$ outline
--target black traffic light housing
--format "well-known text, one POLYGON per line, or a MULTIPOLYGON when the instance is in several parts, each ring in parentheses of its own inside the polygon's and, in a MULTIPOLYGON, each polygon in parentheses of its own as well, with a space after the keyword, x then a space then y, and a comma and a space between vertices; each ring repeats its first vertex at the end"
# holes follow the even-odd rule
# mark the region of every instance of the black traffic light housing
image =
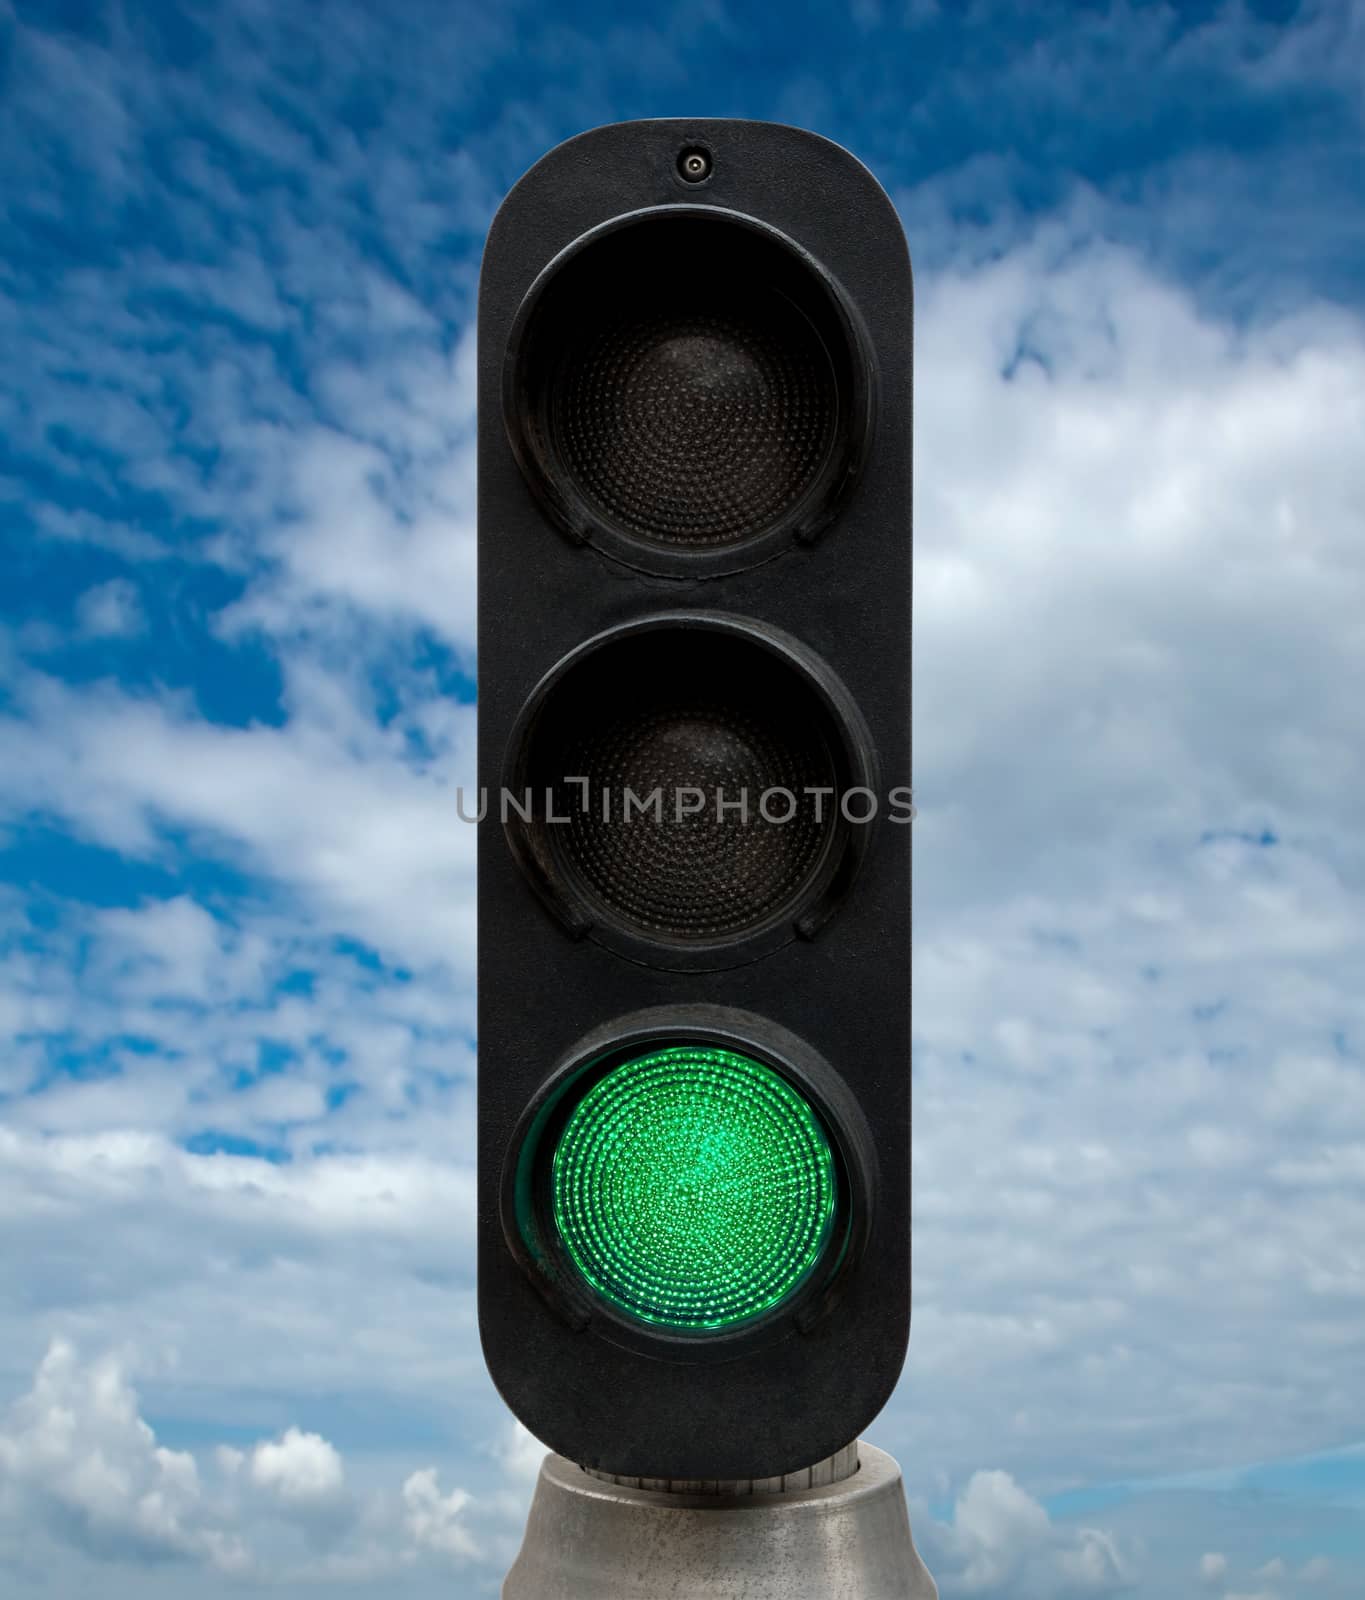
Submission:
MULTIPOLYGON (((488 805, 479 827, 479 1314, 488 1369, 513 1412, 548 1446, 582 1464, 627 1475, 691 1479, 768 1477, 812 1464, 851 1442, 883 1406, 903 1366, 910 1316, 910 972, 911 270, 894 207, 866 169, 833 142, 790 126, 730 120, 654 120, 600 127, 553 149, 512 189, 489 230, 479 298, 479 783, 488 805), (721 1326, 653 1319, 626 1282, 579 1269, 601 1219, 587 1214, 576 1243, 557 1161, 576 1108, 621 1065, 641 1058, 751 1065, 759 1097, 811 1133, 822 1231, 799 1280, 721 1326), (798 802, 789 821, 758 800, 791 791, 798 802)), ((753 1219, 780 1217, 781 1162, 764 1167, 753 1219)), ((617 1117, 615 1151, 640 1158, 639 1123, 617 1117)))

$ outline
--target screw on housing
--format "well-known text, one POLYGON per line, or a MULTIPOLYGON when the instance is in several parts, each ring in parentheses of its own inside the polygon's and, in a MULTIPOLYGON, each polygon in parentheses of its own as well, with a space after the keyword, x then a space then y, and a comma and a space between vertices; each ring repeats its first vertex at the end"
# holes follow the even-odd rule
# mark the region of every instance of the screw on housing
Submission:
POLYGON ((678 161, 678 171, 685 181, 696 183, 704 180, 711 174, 712 162, 709 153, 699 148, 689 148, 681 152, 678 161))

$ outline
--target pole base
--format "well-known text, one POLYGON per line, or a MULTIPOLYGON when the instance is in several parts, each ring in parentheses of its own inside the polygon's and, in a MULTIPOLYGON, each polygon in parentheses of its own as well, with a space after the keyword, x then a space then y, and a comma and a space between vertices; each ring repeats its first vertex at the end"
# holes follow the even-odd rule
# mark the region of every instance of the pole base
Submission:
POLYGON ((549 1453, 542 1464, 521 1550, 501 1589, 503 1600, 832 1600, 939 1600, 936 1586, 913 1546, 900 1468, 891 1456, 860 1441, 858 1470, 852 1476, 820 1487, 738 1496, 700 1495, 629 1488, 594 1477, 560 1456, 549 1453))

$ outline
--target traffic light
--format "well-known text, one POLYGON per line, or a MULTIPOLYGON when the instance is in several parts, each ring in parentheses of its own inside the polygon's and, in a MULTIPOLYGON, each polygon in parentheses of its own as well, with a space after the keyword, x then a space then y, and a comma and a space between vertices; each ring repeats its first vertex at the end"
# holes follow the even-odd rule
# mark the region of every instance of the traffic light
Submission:
POLYGON ((886 1401, 903 1365, 910 1313, 910 965, 911 273, 902 227, 883 189, 847 151, 805 130, 759 122, 655 120, 606 126, 560 144, 518 181, 493 220, 479 296, 479 1311, 485 1358, 503 1398, 534 1435, 574 1462, 614 1474, 685 1480, 768 1478, 819 1462, 853 1441, 886 1401))

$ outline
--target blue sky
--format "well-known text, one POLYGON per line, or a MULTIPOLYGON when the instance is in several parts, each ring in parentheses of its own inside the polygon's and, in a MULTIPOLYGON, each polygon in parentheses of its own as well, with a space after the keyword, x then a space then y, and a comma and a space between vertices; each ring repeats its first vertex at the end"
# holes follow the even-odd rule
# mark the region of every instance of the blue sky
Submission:
POLYGON ((1331 3, 688 5, 648 13, 537 6, 0 4, 0 560, 0 1566, 7 1595, 227 1595, 493 1593, 518 1539, 539 1448, 515 1428, 483 1375, 473 1311, 473 853, 453 792, 474 782, 472 301, 483 234, 501 193, 548 147, 590 125, 644 115, 742 115, 802 123, 849 145, 887 186, 904 218, 917 278, 915 1321, 903 1384, 868 1436, 903 1462, 916 1537, 946 1599, 1206 1595, 1215 1600, 1358 1596, 1365 1587, 1365 846, 1361 515, 1365 505, 1365 8, 1331 3))

